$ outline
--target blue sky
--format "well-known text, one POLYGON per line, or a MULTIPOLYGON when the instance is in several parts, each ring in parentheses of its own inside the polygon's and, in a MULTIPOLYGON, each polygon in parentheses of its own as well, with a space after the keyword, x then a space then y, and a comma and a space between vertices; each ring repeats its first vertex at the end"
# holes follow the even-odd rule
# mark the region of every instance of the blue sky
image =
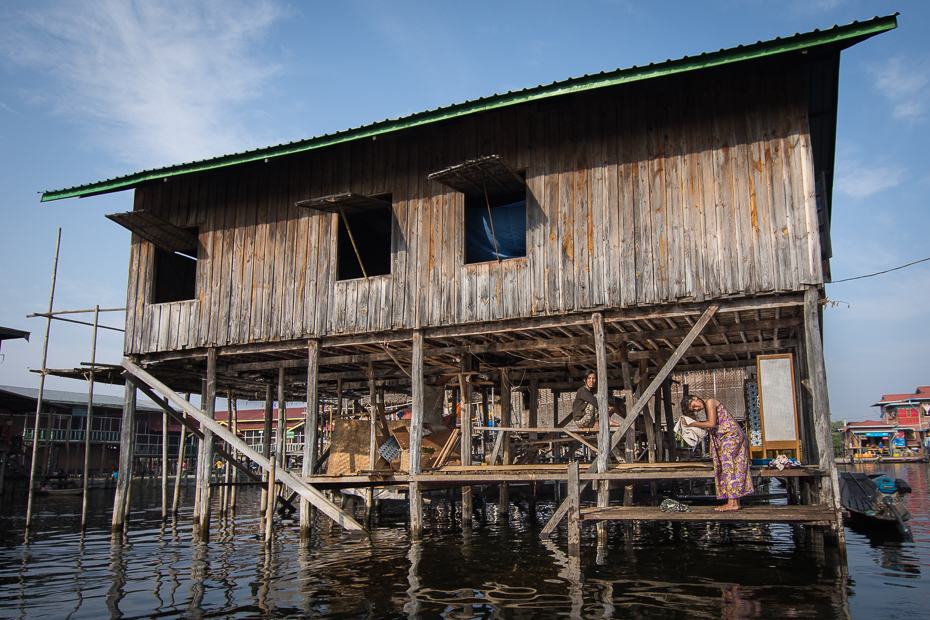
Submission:
MULTIPOLYGON (((24 317, 47 309, 57 229, 63 228, 55 310, 124 306, 130 234, 102 216, 132 209, 132 192, 39 204, 39 193, 148 169, 310 137, 484 96, 588 74, 690 55, 899 12, 899 27, 842 53, 833 228, 835 280, 878 272, 930 256, 930 172, 926 145, 930 140, 930 3, 919 0, 788 0, 507 2, 411 2, 157 1, 99 1, 4 3, 0 6, 0 202, 3 232, 0 243, 0 325, 32 331, 31 341, 3 341, 0 384, 38 386, 38 377, 28 369, 40 368, 45 320, 24 317)), ((875 414, 869 407, 884 393, 902 393, 930 383, 930 326, 930 261, 884 275, 826 286, 831 305, 825 311, 825 347, 833 419, 860 420, 875 414)), ((57 322, 52 325, 48 367, 72 368, 90 359, 91 329, 57 322)), ((98 344, 98 361, 117 363, 121 355, 121 334, 103 331, 98 344)), ((47 386, 84 391, 85 384, 51 377, 47 386)), ((119 327, 123 316, 114 314, 106 322, 119 327)))

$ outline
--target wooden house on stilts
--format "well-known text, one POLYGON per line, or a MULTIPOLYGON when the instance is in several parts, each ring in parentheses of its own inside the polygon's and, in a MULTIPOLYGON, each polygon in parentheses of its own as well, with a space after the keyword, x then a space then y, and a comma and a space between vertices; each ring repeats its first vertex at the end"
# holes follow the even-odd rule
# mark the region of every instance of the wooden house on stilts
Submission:
MULTIPOLYGON (((134 189, 133 210, 108 217, 132 231, 123 374, 127 380, 124 430, 129 428, 137 388, 203 435, 202 460, 208 469, 215 448, 246 455, 301 497, 301 529, 309 530, 311 504, 350 530, 364 527, 323 493, 326 489, 393 487, 408 493, 412 533, 423 531, 421 492, 427 488, 461 488, 461 519, 471 520, 474 487, 499 489, 499 514, 508 513, 508 483, 568 482, 566 499, 544 531, 547 535, 568 514, 569 544, 577 544, 581 522, 611 519, 733 519, 828 524, 841 536, 821 334, 823 284, 829 280, 830 224, 840 51, 897 25, 893 15, 712 53, 578 78, 494 96, 307 140, 150 171, 44 194, 43 201, 134 189), (756 367, 763 436, 759 456, 790 451, 805 467, 778 473, 796 482, 796 505, 753 508, 734 513, 661 513, 655 506, 609 506, 609 485, 712 477, 707 464, 679 461, 674 441, 670 384, 672 372, 756 367), (308 402, 302 476, 274 464, 213 420, 216 398, 230 394, 271 400, 308 402), (338 476, 320 469, 320 401, 368 396, 366 458, 338 476), (557 396, 577 390, 584 367, 597 369, 600 432, 585 435, 562 428, 568 409, 557 396), (383 414, 384 393, 410 394, 409 456, 400 470, 379 459, 379 448, 394 434, 383 414), (423 458, 424 434, 435 428, 437 388, 463 404, 459 423, 432 458, 423 458), (589 463, 557 459, 569 440, 586 444, 589 463), (578 491, 591 482, 598 488, 598 508, 579 510, 578 491), (608 392, 624 403, 619 426, 608 429, 608 392), (538 418, 541 392, 552 402, 547 425, 538 418), (176 396, 186 391, 204 395, 201 409, 176 396), (649 462, 635 462, 639 440, 645 443, 649 462), (516 389, 527 415, 514 414, 516 389), (489 410, 498 423, 490 434, 489 410)), ((112 525, 120 529, 131 460, 126 437, 112 525)), ((209 529, 210 488, 203 484, 197 518, 209 529)))

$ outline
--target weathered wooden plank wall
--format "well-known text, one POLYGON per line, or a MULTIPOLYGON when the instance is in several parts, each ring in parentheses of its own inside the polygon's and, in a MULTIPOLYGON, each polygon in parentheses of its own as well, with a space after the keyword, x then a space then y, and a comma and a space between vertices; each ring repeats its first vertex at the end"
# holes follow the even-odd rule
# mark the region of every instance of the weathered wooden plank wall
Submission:
POLYGON ((150 304, 154 255, 152 245, 133 236, 128 287, 125 351, 136 353, 492 320, 797 289, 822 280, 810 142, 800 66, 771 62, 766 70, 748 74, 731 67, 617 87, 465 117, 450 123, 352 143, 268 163, 203 174, 137 189, 134 208, 149 210, 181 227, 200 226, 196 300, 166 304, 150 304), (464 196, 427 178, 428 174, 466 159, 496 153, 527 175, 527 258, 464 266, 464 196), (347 191, 363 194, 392 194, 394 209, 391 275, 336 282, 336 216, 293 206, 299 200, 347 191))

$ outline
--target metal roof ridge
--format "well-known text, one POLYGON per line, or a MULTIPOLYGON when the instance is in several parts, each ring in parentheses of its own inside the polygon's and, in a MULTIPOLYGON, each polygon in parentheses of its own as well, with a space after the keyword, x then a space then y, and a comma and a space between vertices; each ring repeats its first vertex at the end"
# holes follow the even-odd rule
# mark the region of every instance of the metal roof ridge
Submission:
POLYGON ((870 37, 897 27, 897 13, 882 17, 877 16, 863 22, 855 21, 843 26, 835 25, 823 31, 819 29, 787 37, 758 42, 663 62, 597 73, 489 96, 450 105, 306 139, 133 173, 79 186, 42 192, 41 202, 74 197, 83 197, 125 190, 147 182, 290 155, 410 128, 422 126, 471 114, 538 100, 722 65, 847 41, 848 47, 870 37))

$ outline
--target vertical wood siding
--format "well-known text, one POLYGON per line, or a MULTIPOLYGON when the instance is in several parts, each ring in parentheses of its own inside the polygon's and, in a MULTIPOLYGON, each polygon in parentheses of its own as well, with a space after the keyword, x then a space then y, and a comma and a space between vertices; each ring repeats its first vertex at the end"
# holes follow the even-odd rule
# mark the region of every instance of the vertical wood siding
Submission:
POLYGON ((133 353, 284 340, 304 337, 453 324, 791 290, 822 281, 811 148, 800 66, 774 63, 749 75, 732 67, 661 79, 466 117, 443 126, 432 126, 256 165, 203 174, 138 188, 134 204, 183 227, 200 226, 196 298, 186 302, 150 304, 155 250, 149 243, 132 236, 124 349, 133 353), (498 153, 527 177, 527 257, 497 262, 464 265, 464 196, 427 178, 428 174, 469 158, 498 153), (392 274, 337 282, 336 215, 295 207, 296 201, 347 191, 363 194, 393 194, 392 274))

